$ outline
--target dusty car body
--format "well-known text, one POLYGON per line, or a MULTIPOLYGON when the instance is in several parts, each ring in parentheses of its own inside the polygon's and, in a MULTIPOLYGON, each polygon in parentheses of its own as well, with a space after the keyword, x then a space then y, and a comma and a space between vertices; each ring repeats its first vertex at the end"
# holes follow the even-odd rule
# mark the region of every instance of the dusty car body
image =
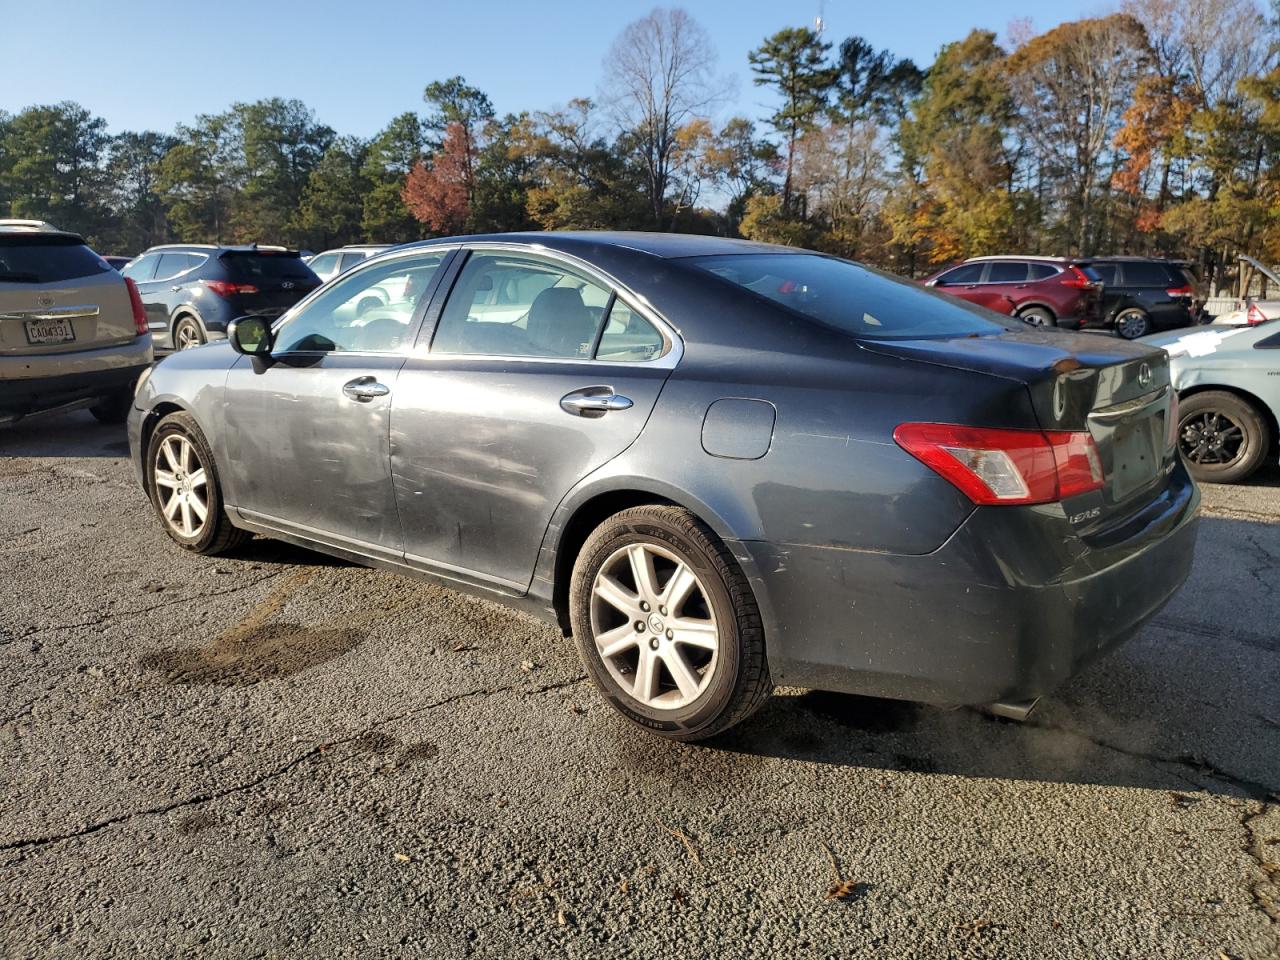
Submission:
POLYGON ((168 356, 138 388, 129 436, 140 479, 170 535, 183 547, 211 553, 251 531, 434 580, 521 608, 573 632, 594 681, 627 718, 665 736, 697 740, 744 718, 777 683, 949 704, 1027 704, 1130 636, 1177 590, 1191 567, 1199 494, 1172 445, 1169 373, 1163 352, 1115 340, 1044 331, 854 264, 788 248, 690 235, 553 233, 447 239, 400 247, 336 277, 273 324, 251 319, 222 342, 168 356), (393 286, 408 299, 360 312, 365 290, 393 286), (694 615, 679 602, 701 597, 694 615))

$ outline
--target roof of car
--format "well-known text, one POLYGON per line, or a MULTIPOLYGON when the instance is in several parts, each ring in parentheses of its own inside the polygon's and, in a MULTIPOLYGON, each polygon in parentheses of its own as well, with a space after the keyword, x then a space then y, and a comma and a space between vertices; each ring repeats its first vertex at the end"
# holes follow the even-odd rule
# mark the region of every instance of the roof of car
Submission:
POLYGON ((1093 262, 1146 262, 1166 264, 1179 266, 1192 265, 1194 261, 1183 259, 1129 255, 1104 255, 1081 258, 1093 262))
POLYGON ((1073 258, 1054 255, 988 255, 968 258, 963 263, 997 261, 1032 261, 1059 264, 1073 263, 1092 258, 1073 258))
POLYGON ((206 250, 218 250, 236 252, 270 251, 275 252, 297 252, 283 246, 260 244, 211 244, 189 243, 177 243, 175 244, 163 244, 150 247, 144 253, 167 251, 206 250))
POLYGON ((732 254, 767 253, 802 254, 811 251, 759 242, 693 234, 679 234, 633 231, 546 231, 474 235, 439 238, 418 242, 412 246, 424 246, 462 242, 512 242, 569 253, 586 251, 596 247, 605 246, 629 250, 665 259, 732 254))
POLYGON ((66 233, 53 225, 45 221, 31 219, 11 218, 0 218, 0 230, 10 232, 66 233))

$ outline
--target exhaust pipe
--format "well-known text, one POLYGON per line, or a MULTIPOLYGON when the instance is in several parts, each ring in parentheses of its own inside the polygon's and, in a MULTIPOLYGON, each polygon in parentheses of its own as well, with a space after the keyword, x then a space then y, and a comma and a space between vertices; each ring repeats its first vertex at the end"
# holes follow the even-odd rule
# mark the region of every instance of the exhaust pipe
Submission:
POLYGON ((1020 722, 1024 721, 1029 717, 1041 698, 1037 697, 1029 700, 1017 701, 999 701, 987 704, 978 708, 992 715, 1020 722))

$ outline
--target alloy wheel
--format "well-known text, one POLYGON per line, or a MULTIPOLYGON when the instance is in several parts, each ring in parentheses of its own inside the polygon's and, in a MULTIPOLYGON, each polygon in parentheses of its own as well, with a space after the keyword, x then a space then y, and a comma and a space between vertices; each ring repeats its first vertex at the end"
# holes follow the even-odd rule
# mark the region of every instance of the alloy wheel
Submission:
POLYGON ((705 587, 686 562, 667 549, 651 543, 634 543, 621 547, 609 556, 595 577, 590 604, 590 624, 596 650, 614 682, 636 702, 651 709, 674 710, 689 706, 705 691, 719 661, 720 633, 705 587))
POLYGON ((1145 314, 1137 310, 1131 310, 1123 312, 1117 319, 1116 324, 1117 330, 1121 337, 1131 340, 1143 336, 1148 332, 1149 320, 1145 314))
POLYGON ((203 530, 208 518, 208 483, 206 471, 191 441, 181 434, 171 434, 163 439, 157 449, 153 466, 153 478, 164 519, 177 533, 186 538, 196 538, 203 530))
POLYGON ((1227 465, 1236 461, 1241 455, 1244 446, 1245 436, 1241 426, 1225 414, 1211 410, 1195 414, 1183 420, 1179 429, 1179 445, 1184 456, 1193 463, 1200 465, 1227 465))
POLYGON ((177 350, 183 350, 201 345, 202 341, 198 329, 189 321, 184 321, 179 324, 175 337, 177 350))

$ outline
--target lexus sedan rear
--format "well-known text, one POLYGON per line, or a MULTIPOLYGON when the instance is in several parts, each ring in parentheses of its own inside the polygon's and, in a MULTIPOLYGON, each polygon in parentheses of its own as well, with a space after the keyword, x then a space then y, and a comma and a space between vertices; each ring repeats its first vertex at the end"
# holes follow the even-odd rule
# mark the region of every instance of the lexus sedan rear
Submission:
POLYGON ((140 386, 129 427, 139 477, 166 532, 185 550, 216 553, 256 532, 447 584, 538 614, 573 635, 587 671, 607 700, 635 724, 673 739, 707 738, 750 715, 778 683, 938 703, 987 705, 1013 716, 1138 630, 1176 591, 1191 567, 1199 495, 1175 450, 1175 401, 1163 352, 1111 339, 1074 337, 1030 326, 844 260, 768 245, 684 235, 553 233, 436 240, 390 250, 333 279, 272 324, 254 317, 233 323, 226 343, 167 357, 140 386))

